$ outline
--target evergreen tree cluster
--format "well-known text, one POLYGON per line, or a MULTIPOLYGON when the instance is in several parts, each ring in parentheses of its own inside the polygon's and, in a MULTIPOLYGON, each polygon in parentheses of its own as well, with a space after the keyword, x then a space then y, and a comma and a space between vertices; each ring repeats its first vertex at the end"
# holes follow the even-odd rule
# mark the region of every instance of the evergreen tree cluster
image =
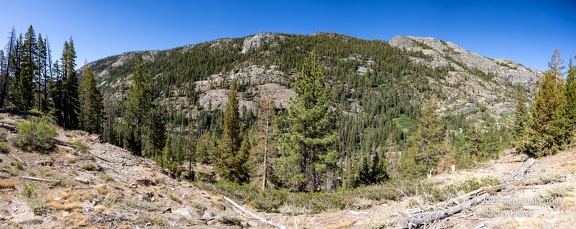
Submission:
MULTIPOLYGON (((163 51, 129 53, 122 56, 113 56, 89 64, 95 72, 101 72, 106 68, 109 75, 100 89, 106 94, 117 93, 123 95, 119 100, 104 96, 105 117, 103 139, 132 150, 140 155, 153 157, 176 176, 213 181, 216 175, 222 179, 237 182, 257 182, 264 187, 287 188, 300 191, 334 190, 378 183, 391 179, 421 177, 433 170, 444 173, 451 164, 461 168, 471 167, 476 162, 495 158, 512 140, 507 128, 479 109, 479 119, 469 119, 463 114, 439 116, 435 108, 423 108, 424 101, 438 101, 446 98, 440 88, 430 84, 429 79, 443 80, 452 67, 433 68, 412 62, 410 57, 428 58, 424 55, 392 47, 383 41, 369 41, 333 34, 322 34, 311 36, 275 34, 282 37, 280 45, 265 42, 260 48, 241 53, 243 38, 221 40, 163 51), (225 77, 217 84, 209 80, 214 74, 233 75, 238 69, 253 65, 272 67, 285 72, 287 77, 272 82, 289 87, 298 94, 287 108, 277 107, 266 116, 262 109, 250 110, 238 103, 238 98, 249 99, 254 87, 269 81, 255 82, 242 78, 234 82, 225 77), (212 89, 221 88, 230 89, 228 102, 224 111, 199 104, 200 93, 194 83, 200 80, 208 80, 212 89), (194 174, 193 167, 196 163, 213 165, 215 174, 194 174), (138 86, 139 74, 134 69, 141 69, 148 86, 138 86), (148 101, 154 108, 136 106, 140 101, 148 101), (112 69, 105 67, 120 60, 124 63, 112 69), (149 129, 164 130, 164 134, 149 134, 149 129), (150 127, 163 125, 152 120, 165 121, 166 129, 150 127), (122 87, 115 87, 108 82, 123 81, 122 87), (155 120, 149 111, 161 111, 155 120), (430 146, 422 146, 418 139, 425 139, 430 146), (368 70, 363 74, 356 70, 364 66, 368 70), (155 141, 163 144, 152 143, 151 136, 159 136, 155 141), (142 54, 147 61, 138 60, 142 54), (139 107, 135 114, 131 107, 139 107)), ((265 100, 252 100, 263 104, 265 100)))
POLYGON ((0 51, 0 92, 0 104, 1 108, 12 107, 23 110, 35 110, 54 117, 55 121, 61 126, 67 129, 81 129, 93 133, 98 133, 102 131, 101 125, 103 108, 102 97, 96 87, 95 81, 91 71, 87 68, 85 77, 80 81, 76 69, 76 55, 73 38, 64 42, 62 57, 58 60, 53 61, 48 36, 36 35, 33 26, 29 26, 26 34, 17 36, 14 27, 10 32, 6 50, 0 51))
POLYGON ((564 149, 568 144, 572 144, 575 131, 576 117, 576 89, 575 68, 572 63, 572 57, 568 65, 567 77, 565 79, 563 71, 564 67, 558 50, 555 50, 549 63, 550 70, 545 71, 534 100, 527 112, 525 105, 523 94, 519 94, 516 110, 516 119, 514 129, 514 134, 515 138, 514 145, 518 151, 523 152, 536 157, 541 157, 547 155, 552 155, 560 150, 564 149))

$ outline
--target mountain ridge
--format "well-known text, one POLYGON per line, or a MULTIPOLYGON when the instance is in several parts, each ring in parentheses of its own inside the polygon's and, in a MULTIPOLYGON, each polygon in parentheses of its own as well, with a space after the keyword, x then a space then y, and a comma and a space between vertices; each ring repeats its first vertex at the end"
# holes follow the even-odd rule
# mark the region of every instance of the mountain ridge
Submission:
MULTIPOLYGON (((430 84, 453 84, 448 86, 442 86, 442 90, 448 93, 448 98, 466 98, 456 103, 440 103, 443 110, 458 112, 468 112, 471 108, 475 109, 482 105, 487 106, 495 117, 512 111, 515 95, 511 90, 502 86, 524 88, 524 92, 530 95, 535 89, 541 75, 539 71, 527 68, 513 61, 489 58, 480 55, 466 50, 451 42, 447 42, 431 37, 421 37, 398 35, 386 43, 394 47, 413 53, 421 53, 421 56, 410 56, 411 61, 417 64, 423 64, 433 68, 446 67, 455 68, 447 73, 447 80, 432 80, 430 84), (474 95, 467 95, 466 91, 474 91, 479 99, 473 99, 474 95), (509 95, 504 96, 497 90, 502 90, 509 95), (477 80, 478 76, 485 79, 477 80), (462 88, 458 88, 462 85, 466 86, 462 88), (480 103, 476 104, 472 101, 480 103)), ((240 54, 244 55, 251 51, 257 50, 264 46, 269 49, 281 46, 288 36, 301 36, 305 37, 322 36, 343 40, 356 39, 363 41, 368 41, 341 34, 319 32, 312 35, 300 35, 266 32, 238 38, 223 38, 211 41, 159 51, 146 51, 128 52, 104 58, 87 64, 92 67, 99 66, 93 70, 101 87, 118 87, 120 80, 111 83, 106 81, 111 77, 110 70, 124 65, 126 61, 131 61, 137 52, 143 54, 145 61, 154 61, 159 52, 168 52, 177 51, 185 53, 203 44, 209 44, 209 49, 231 45, 235 49, 241 49, 240 54), (118 58, 113 63, 104 60, 118 58)), ((260 72, 254 72, 253 69, 273 69, 279 66, 273 64, 266 66, 260 64, 246 65, 234 63, 235 67, 234 73, 229 72, 209 73, 203 76, 204 80, 194 81, 196 88, 201 89, 208 81, 219 82, 223 79, 235 77, 238 73, 249 75, 251 80, 264 79, 276 83, 288 78, 297 71, 288 72, 280 70, 270 75, 260 72)), ((355 72, 361 74, 370 69, 365 66, 358 66, 355 72)), ((357 54, 351 53, 347 60, 358 61, 362 62, 357 54)), ((263 59, 270 53, 270 49, 262 52, 263 59)), ((289 90, 286 82, 279 83, 289 90)), ((129 71, 126 71, 123 77, 129 77, 129 71)), ((358 65, 369 65, 371 63, 367 62, 358 65)), ((222 101, 219 97, 213 97, 217 100, 222 101)), ((217 107, 224 107, 220 103, 217 107)), ((203 101, 209 101, 206 97, 203 101)), ((207 106, 204 102, 202 106, 207 106)))

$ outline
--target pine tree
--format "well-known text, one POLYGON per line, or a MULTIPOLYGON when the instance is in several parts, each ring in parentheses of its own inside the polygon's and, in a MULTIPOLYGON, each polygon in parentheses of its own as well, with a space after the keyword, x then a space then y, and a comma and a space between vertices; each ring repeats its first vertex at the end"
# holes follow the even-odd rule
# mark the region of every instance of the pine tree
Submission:
POLYGON ((523 146, 527 143, 525 143, 526 139, 526 132, 528 113, 525 103, 524 96, 524 92, 519 92, 516 107, 515 113, 514 130, 514 139, 513 144, 517 151, 524 152, 523 146))
POLYGON ((19 108, 24 110, 28 110, 33 108, 34 104, 34 92, 35 94, 34 80, 38 73, 38 68, 37 63, 38 55, 36 35, 32 26, 30 26, 27 32, 24 37, 24 40, 22 48, 22 69, 17 84, 18 95, 18 99, 15 105, 19 108))
POLYGON ((283 119, 282 149, 283 172, 281 172, 284 179, 291 183, 297 190, 313 192, 318 189, 318 176, 316 172, 317 163, 321 157, 333 149, 338 138, 334 121, 335 119, 335 114, 332 108, 331 110, 333 89, 326 83, 326 79, 324 75, 324 68, 317 55, 314 49, 309 56, 304 61, 301 72, 293 78, 292 89, 298 94, 295 98, 291 100, 288 115, 283 119))
POLYGON ((10 34, 8 38, 8 43, 6 46, 7 50, 6 56, 4 60, 3 66, 3 70, 0 74, 0 108, 6 107, 6 101, 8 97, 9 91, 9 87, 10 77, 14 64, 12 64, 15 47, 17 39, 16 34, 14 27, 12 27, 10 34))
POLYGON ((562 72, 563 69, 565 68, 563 59, 560 56, 559 50, 557 49, 555 49, 550 61, 549 60, 548 65, 553 74, 560 79, 563 73, 562 72))
POLYGON ((90 67, 85 67, 82 77, 82 82, 79 87, 80 115, 80 129, 84 130, 90 133, 96 133, 98 134, 102 132, 103 106, 102 97, 96 86, 96 83, 94 78, 93 73, 90 67))
POLYGON ((153 98, 152 97, 152 91, 150 79, 144 73, 142 55, 137 55, 136 60, 136 64, 131 78, 132 84, 128 91, 126 100, 123 104, 124 112, 124 123, 122 124, 123 140, 125 147, 137 155, 142 155, 143 145, 143 136, 146 129, 147 116, 152 109, 153 98))
POLYGON ((550 155, 562 148, 568 128, 566 117, 566 99, 563 86, 554 71, 546 71, 535 98, 535 100, 530 109, 527 132, 528 140, 525 147, 526 152, 537 157, 540 157, 546 154, 550 155))
POLYGON ((226 107, 224 112, 224 116, 222 132, 222 137, 219 143, 219 155, 217 155, 214 167, 220 177, 226 180, 240 183, 246 181, 248 177, 248 172, 246 168, 247 158, 246 156, 239 152, 241 147, 243 146, 240 134, 240 121, 237 96, 236 91, 236 81, 233 80, 231 84, 226 107))
POLYGON ((567 138, 571 143, 573 134, 576 129, 576 68, 573 64, 573 59, 570 57, 568 67, 568 75, 566 81, 565 95, 566 97, 566 118, 568 123, 569 129, 567 134, 567 138))
POLYGON ((53 108, 50 112, 60 126, 64 126, 64 117, 63 112, 65 104, 64 103, 64 93, 62 75, 62 66, 58 60, 56 60, 53 65, 52 74, 53 75, 52 79, 49 83, 48 86, 53 108))
POLYGON ((261 185, 261 189, 264 190, 267 185, 267 181, 268 177, 270 160, 269 159, 272 154, 273 148, 273 139, 276 133, 276 129, 274 117, 275 116, 274 105, 274 101, 267 97, 261 100, 261 102, 259 105, 260 114, 258 116, 258 122, 257 145, 253 148, 256 152, 257 156, 257 161, 261 162, 261 166, 257 169, 256 174, 260 174, 262 178, 261 185))
POLYGON ((429 173, 436 167, 439 161, 447 151, 444 146, 443 141, 445 132, 444 129, 444 125, 436 112, 437 106, 435 102, 430 100, 422 107, 422 112, 419 119, 420 122, 417 130, 408 140, 410 146, 406 156, 403 156, 402 167, 402 177, 406 178, 419 177, 429 173))
POLYGON ((76 58, 76 54, 72 37, 69 41, 65 41, 60 62, 57 60, 54 64, 50 74, 53 75, 48 86, 54 109, 50 113, 56 118, 57 124, 66 129, 75 129, 79 127, 79 111, 80 107, 79 94, 79 82, 75 68, 76 66, 75 60, 76 58))
POLYGON ((39 73, 38 73, 36 81, 35 80, 36 86, 36 99, 37 103, 36 105, 37 109, 43 112, 47 113, 49 110, 49 101, 47 87, 48 80, 49 76, 49 72, 51 63, 49 61, 49 56, 48 51, 49 53, 48 43, 47 39, 43 38, 40 33, 38 36, 38 62, 37 64, 39 73))
POLYGON ((9 86, 8 95, 9 99, 12 104, 17 107, 21 107, 21 93, 20 95, 21 90, 19 89, 20 77, 22 71, 23 41, 23 37, 21 33, 18 38, 15 40, 14 45, 9 54, 9 68, 10 72, 9 83, 8 88, 9 86))

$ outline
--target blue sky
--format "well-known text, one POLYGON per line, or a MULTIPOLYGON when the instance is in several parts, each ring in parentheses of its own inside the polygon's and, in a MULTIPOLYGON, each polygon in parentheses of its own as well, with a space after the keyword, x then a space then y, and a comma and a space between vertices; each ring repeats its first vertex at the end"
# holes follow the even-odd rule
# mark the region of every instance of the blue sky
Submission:
POLYGON ((532 68, 544 70, 554 50, 558 48, 567 65, 570 56, 576 55, 576 0, 510 1, 454 1, 450 0, 428 1, 374 1, 362 0, 304 1, 298 0, 272 1, 248 0, 242 1, 128 0, 0 0, 0 36, 0 45, 6 44, 9 31, 13 25, 18 33, 25 33, 29 25, 33 25, 36 32, 49 37, 53 56, 60 57, 63 43, 72 35, 76 48, 78 65, 128 51, 147 50, 159 50, 207 41, 224 37, 240 37, 263 32, 275 32, 305 34, 312 34, 319 31, 341 33, 365 39, 389 40, 398 35, 427 36, 453 42, 466 49, 487 57, 511 59, 532 68))

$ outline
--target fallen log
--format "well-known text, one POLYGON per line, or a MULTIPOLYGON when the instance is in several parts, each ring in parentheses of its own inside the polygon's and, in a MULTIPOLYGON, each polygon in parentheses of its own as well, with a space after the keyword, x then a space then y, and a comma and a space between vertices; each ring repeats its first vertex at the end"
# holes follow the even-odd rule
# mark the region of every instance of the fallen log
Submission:
POLYGON ((13 155, 13 156, 16 160, 20 162, 25 166, 27 166, 27 163, 20 158, 19 156, 13 155))
POLYGON ((52 179, 48 179, 33 177, 27 176, 23 176, 20 178, 27 180, 38 181, 49 182, 53 182, 56 180, 52 179))
POLYGON ((72 148, 76 147, 74 145, 61 140, 60 139, 52 138, 52 142, 57 145, 65 146, 70 147, 74 147, 72 148))
POLYGON ((236 203, 227 197, 225 197, 223 198, 237 208, 255 218, 269 225, 274 227, 283 229, 287 229, 287 227, 283 225, 269 221, 264 218, 253 213, 248 211, 241 206, 236 203))
POLYGON ((442 210, 434 212, 419 218, 412 218, 402 227, 406 229, 418 228, 422 225, 437 221, 458 213, 472 206, 476 205, 481 202, 488 198, 490 196, 489 192, 481 195, 467 201, 461 204, 442 210))
POLYGON ((13 125, 4 123, 0 123, 0 128, 3 128, 9 130, 10 132, 15 133, 16 131, 16 127, 13 125))
POLYGON ((531 166, 535 163, 535 159, 531 158, 527 160, 526 160, 522 166, 514 173, 509 177, 501 180, 502 183, 507 183, 512 181, 521 176, 525 174, 531 166))
POLYGON ((468 199, 467 201, 449 208, 436 211, 420 217, 413 217, 406 222, 403 226, 404 229, 418 228, 424 225, 432 223, 458 213, 470 207, 478 204, 487 199, 490 195, 490 191, 499 191, 510 185, 516 184, 519 182, 513 182, 518 178, 525 174, 528 170, 535 162, 534 158, 530 158, 514 173, 509 177, 501 180, 502 184, 494 186, 484 187, 478 189, 458 197, 449 200, 445 203, 449 204, 454 203, 458 203, 458 200, 464 199, 468 199), (471 199, 472 196, 477 196, 471 199))
POLYGON ((26 110, 21 110, 13 108, 0 108, 0 113, 8 113, 13 115, 26 116, 31 116, 40 117, 42 114, 34 112, 24 111, 26 110))

